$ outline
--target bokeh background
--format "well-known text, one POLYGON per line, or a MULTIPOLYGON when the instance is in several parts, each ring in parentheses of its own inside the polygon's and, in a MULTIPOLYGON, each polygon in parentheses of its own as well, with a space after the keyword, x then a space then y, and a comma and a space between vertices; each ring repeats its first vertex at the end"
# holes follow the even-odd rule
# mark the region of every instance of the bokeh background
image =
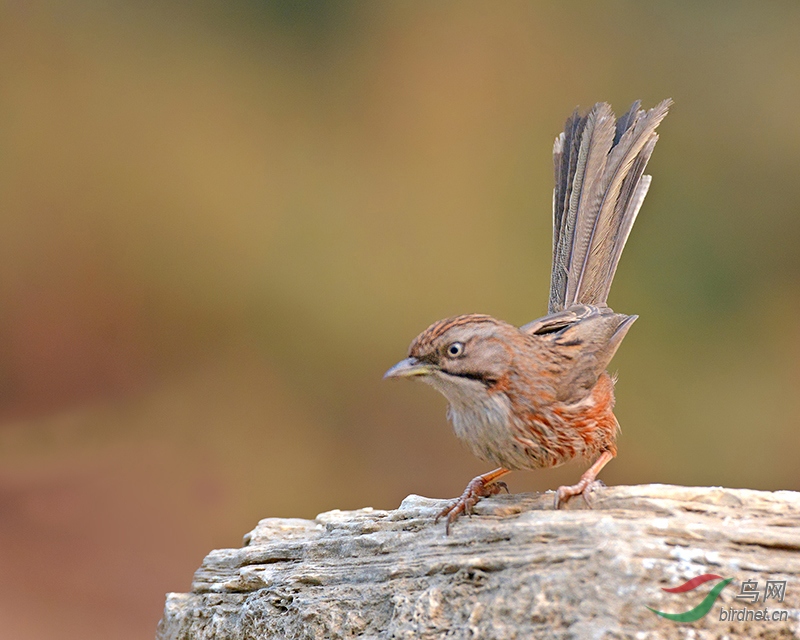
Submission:
MULTIPOLYGON (((676 100, 649 168, 655 179, 626 251, 609 301, 618 311, 641 314, 612 365, 619 373, 620 456, 602 474, 607 483, 657 482, 800 490, 800 322, 800 5, 794 2, 500 2, 336 2, 325 0, 154 2, 3 2, 0 12, 0 638, 152 638, 167 591, 184 591, 209 549, 236 546, 262 516, 308 517, 333 508, 395 508, 408 493, 451 498, 485 466, 461 447, 445 421, 445 401, 427 386, 380 379, 416 334, 437 318, 464 312, 486 312, 521 325, 545 312, 550 271, 551 144, 573 107, 607 99, 620 114, 637 97, 648 107, 668 96, 676 100)), ((582 468, 513 474, 512 491, 545 490, 576 479, 582 468)))

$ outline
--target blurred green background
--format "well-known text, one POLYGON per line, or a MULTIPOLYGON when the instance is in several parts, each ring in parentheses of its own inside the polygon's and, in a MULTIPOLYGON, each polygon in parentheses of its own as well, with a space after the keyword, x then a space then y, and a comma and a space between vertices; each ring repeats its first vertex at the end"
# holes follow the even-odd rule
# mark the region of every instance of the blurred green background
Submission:
MULTIPOLYGON (((620 267, 610 302, 617 311, 641 315, 616 358, 621 455, 602 474, 608 484, 659 482, 800 490, 800 428, 800 117, 800 5, 794 2, 553 2, 130 2, 4 2, 0 7, 0 575, 0 638, 152 638, 166 591, 185 591, 206 551, 236 545, 262 516, 309 517, 332 508, 393 508, 409 493, 451 498, 487 466, 462 449, 444 418, 445 400, 425 385, 382 382, 383 371, 404 356, 410 340, 436 318, 464 312, 485 312, 521 325, 545 312, 549 280, 552 141, 574 106, 609 100, 620 114, 638 97, 648 108, 667 96, 676 100, 648 170, 655 178, 620 267)), ((581 467, 512 475, 513 491, 545 490, 576 479, 581 467)))

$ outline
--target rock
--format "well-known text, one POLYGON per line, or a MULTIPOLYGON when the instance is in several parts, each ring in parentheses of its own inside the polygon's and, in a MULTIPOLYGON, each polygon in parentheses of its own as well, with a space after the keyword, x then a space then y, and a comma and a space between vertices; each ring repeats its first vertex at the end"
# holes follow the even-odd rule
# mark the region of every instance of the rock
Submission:
POLYGON ((330 511, 313 520, 267 518, 245 537, 243 548, 211 551, 195 575, 190 594, 168 594, 158 640, 246 639, 425 638, 800 638, 800 493, 654 485, 602 488, 593 494, 592 509, 580 498, 571 499, 566 510, 552 510, 553 493, 495 496, 478 503, 475 517, 458 519, 446 537, 443 523, 433 524, 433 517, 447 502, 415 496, 407 497, 397 510, 330 511), (693 623, 680 623, 658 616, 646 607, 679 614, 695 608, 721 580, 717 578, 683 593, 664 592, 703 573, 732 579, 706 615, 693 623), (746 580, 756 581, 760 596, 757 604, 736 598, 746 580), (774 594, 764 602, 767 579, 776 590, 785 581, 783 602, 774 594), (766 607, 769 620, 738 621, 737 615, 754 617, 766 607))

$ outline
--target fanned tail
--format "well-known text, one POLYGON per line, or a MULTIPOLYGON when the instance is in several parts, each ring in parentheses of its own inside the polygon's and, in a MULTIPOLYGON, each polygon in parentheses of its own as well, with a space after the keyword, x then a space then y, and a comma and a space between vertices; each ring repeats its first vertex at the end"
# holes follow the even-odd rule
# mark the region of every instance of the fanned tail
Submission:
POLYGON ((640 110, 640 101, 635 102, 627 113, 617 120, 608 103, 598 103, 583 117, 576 112, 568 119, 563 133, 556 139, 554 147, 555 185, 553 200, 553 261, 549 307, 549 313, 555 313, 576 304, 605 305, 620 256, 652 179, 643 173, 657 141, 656 128, 665 117, 672 102, 668 98, 649 111, 640 110))

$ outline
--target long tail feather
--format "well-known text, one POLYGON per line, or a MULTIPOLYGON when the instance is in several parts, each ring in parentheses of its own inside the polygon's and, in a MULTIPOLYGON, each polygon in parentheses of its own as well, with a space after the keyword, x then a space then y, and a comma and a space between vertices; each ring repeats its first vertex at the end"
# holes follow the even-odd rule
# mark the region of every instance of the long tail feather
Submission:
POLYGON ((638 100, 626 114, 616 121, 608 104, 598 102, 584 118, 574 112, 554 147, 556 186, 554 192, 554 248, 549 309, 551 314, 574 304, 604 305, 624 246, 650 184, 650 178, 643 173, 658 138, 654 131, 667 114, 671 101, 666 100, 649 111, 641 111, 638 100))
POLYGON ((565 302, 568 306, 578 300, 583 271, 588 260, 597 219, 604 194, 603 189, 607 165, 616 130, 616 120, 610 106, 606 103, 599 103, 590 111, 581 145, 576 174, 570 201, 569 217, 575 220, 572 238, 561 237, 571 246, 571 253, 565 302), (586 158, 583 175, 580 174, 582 157, 586 158))
MULTIPOLYGON (((564 225, 564 219, 568 209, 576 170, 581 137, 587 120, 586 116, 581 117, 576 109, 566 124, 564 132, 557 137, 554 146, 555 187, 553 197, 553 254, 554 264, 566 265, 569 259, 568 247, 561 243, 560 239, 564 225)), ((567 272, 565 268, 556 269, 554 265, 551 284, 551 305, 553 299, 563 300, 566 294, 567 272)))

